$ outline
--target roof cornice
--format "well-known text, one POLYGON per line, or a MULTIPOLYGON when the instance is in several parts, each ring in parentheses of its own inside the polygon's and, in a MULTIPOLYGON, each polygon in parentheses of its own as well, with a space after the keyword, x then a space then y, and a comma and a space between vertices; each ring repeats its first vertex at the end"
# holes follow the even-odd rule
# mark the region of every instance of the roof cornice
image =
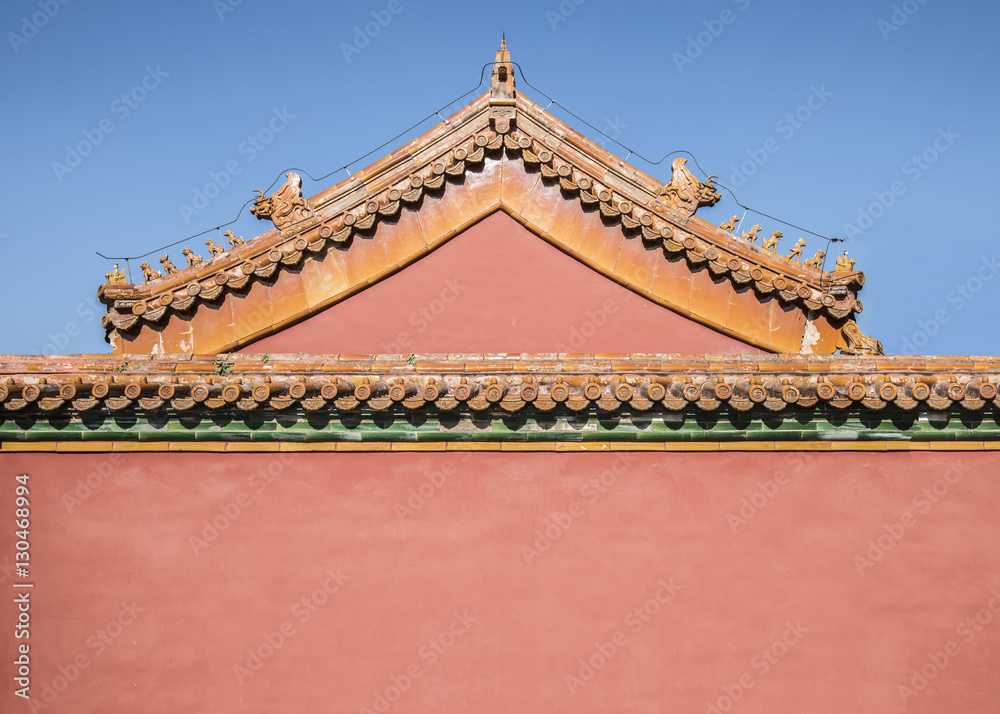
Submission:
MULTIPOLYGON (((375 237, 382 221, 397 216, 404 205, 418 209, 426 192, 447 197, 450 183, 464 180, 465 173, 494 153, 522 163, 528 172, 540 172, 542 181, 558 185, 563 197, 591 210, 597 208, 605 222, 619 225, 625 236, 661 244, 668 254, 683 256, 692 270, 704 266, 716 277, 812 315, 825 314, 831 321, 852 323, 853 314, 863 309, 856 292, 865 284, 863 272, 824 273, 768 252, 693 215, 698 204, 679 200, 677 186, 692 179, 681 162, 666 186, 607 152, 522 96, 500 107, 507 118, 494 116, 498 110, 487 93, 420 137, 367 168, 308 200, 301 197, 299 176, 289 173, 289 181, 271 196, 261 195, 254 207, 256 216, 273 220, 276 228, 196 265, 138 285, 102 285, 98 294, 109 310, 102 321, 112 342, 116 333, 134 334, 148 324, 161 323, 173 313, 198 309, 199 302, 219 300, 226 292, 244 290, 253 279, 272 279, 279 273, 323 254, 334 245, 347 249, 345 260, 351 260, 350 242, 357 236, 375 237)), ((424 253, 426 249, 387 270, 365 277, 361 284, 332 299, 332 303, 393 272, 424 253)), ((629 281, 611 269, 603 269, 584 255, 583 260, 612 279, 627 285, 629 281)), ((236 342, 218 344, 220 353, 246 343, 238 335, 236 342)), ((744 337, 748 343, 777 351, 781 348, 744 337)), ((693 181, 701 192, 714 190, 709 182, 693 181)), ((499 206, 516 217, 520 206, 499 206)), ((858 350, 874 349, 874 340, 858 350)), ((436 247, 442 240, 426 240, 436 247)))
POLYGON ((35 427, 23 420, 59 418, 66 424, 113 418, 171 421, 193 413, 243 420, 252 414, 317 413, 337 421, 380 420, 379 414, 453 415, 464 421, 502 422, 510 415, 589 415, 602 418, 663 417, 681 413, 695 419, 708 413, 742 414, 759 421, 781 414, 790 419, 837 419, 839 414, 862 418, 884 414, 888 431, 894 430, 889 414, 908 414, 948 422, 951 414, 961 416, 952 425, 978 426, 999 433, 997 387, 1000 382, 1000 358, 814 357, 783 355, 735 357, 727 355, 568 355, 464 354, 363 356, 353 355, 182 355, 154 359, 133 355, 121 360, 98 356, 0 356, 0 440, 15 438, 35 427))

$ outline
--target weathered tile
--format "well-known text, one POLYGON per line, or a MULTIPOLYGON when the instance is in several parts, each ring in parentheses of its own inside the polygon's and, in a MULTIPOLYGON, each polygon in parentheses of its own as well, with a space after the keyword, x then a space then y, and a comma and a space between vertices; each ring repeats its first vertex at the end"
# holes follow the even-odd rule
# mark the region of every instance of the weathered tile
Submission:
POLYGON ((503 159, 502 170, 501 203, 514 213, 520 213, 534 186, 540 179, 540 172, 528 173, 523 169, 523 163, 509 159, 506 155, 503 159))
POLYGON ((629 285, 645 292, 650 292, 655 268, 660 259, 658 248, 645 245, 641 239, 637 237, 623 239, 620 245, 620 250, 614 268, 614 272, 629 285))
POLYGON ((287 276, 280 276, 271 291, 272 313, 276 325, 282 320, 300 313, 295 311, 301 305, 300 301, 294 294, 300 294, 304 290, 309 307, 325 304, 348 288, 349 283, 344 266, 345 261, 354 259, 353 255, 349 256, 349 251, 336 247, 329 247, 326 253, 307 261, 303 264, 297 280, 289 280, 286 287, 283 283, 287 276))
POLYGON ((582 241, 588 222, 593 219, 597 212, 585 212, 578 201, 571 199, 563 199, 557 204, 554 219, 548 231, 551 237, 567 249, 573 251, 577 251, 582 241))
POLYGON ((714 281, 708 269, 700 269, 691 274, 692 286, 690 304, 690 310, 692 314, 719 326, 727 325, 729 302, 729 280, 714 281))
POLYGON ((651 286, 651 292, 659 298, 684 311, 688 310, 690 306, 691 284, 691 270, 684 258, 676 257, 662 256, 654 263, 654 271, 651 286))
POLYGON ((757 296, 753 289, 747 286, 740 289, 730 283, 730 302, 726 324, 729 329, 738 334, 743 335, 762 344, 768 344, 769 336, 770 309, 766 300, 757 296))
POLYGON ((613 273, 614 267, 617 260, 621 244, 625 239, 619 227, 615 225, 606 226, 597 214, 593 219, 588 221, 578 252, 585 261, 608 273, 613 273))
POLYGON ((559 205, 565 202, 561 195, 558 184, 549 184, 539 179, 535 184, 528 198, 520 212, 522 216, 535 230, 546 234, 551 231, 559 205))
POLYGON ((480 212, 484 212, 499 205, 501 200, 502 159, 486 158, 481 169, 477 170, 470 168, 465 175, 465 181, 480 212))

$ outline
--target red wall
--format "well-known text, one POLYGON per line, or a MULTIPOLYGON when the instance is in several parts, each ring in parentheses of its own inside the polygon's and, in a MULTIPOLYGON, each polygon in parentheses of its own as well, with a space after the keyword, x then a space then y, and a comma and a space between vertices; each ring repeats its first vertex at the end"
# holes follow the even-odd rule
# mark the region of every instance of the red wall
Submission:
POLYGON ((60 690, 51 712, 357 712, 376 707, 375 692, 400 693, 392 712, 715 711, 776 714, 810 712, 995 712, 1000 695, 1000 488, 998 455, 913 453, 766 454, 534 453, 0 455, 0 560, 3 583, 3 712, 30 711, 13 694, 12 590, 14 473, 31 473, 32 696, 60 690), (238 680, 234 665, 247 665, 248 648, 263 652, 260 669, 238 680), (594 672, 581 668, 580 659, 593 659, 594 672))
POLYGON ((307 320, 257 342, 242 351, 252 353, 386 354, 479 352, 662 353, 733 353, 758 354, 763 351, 721 334, 639 296, 551 246, 500 211, 478 223, 415 264, 307 320))

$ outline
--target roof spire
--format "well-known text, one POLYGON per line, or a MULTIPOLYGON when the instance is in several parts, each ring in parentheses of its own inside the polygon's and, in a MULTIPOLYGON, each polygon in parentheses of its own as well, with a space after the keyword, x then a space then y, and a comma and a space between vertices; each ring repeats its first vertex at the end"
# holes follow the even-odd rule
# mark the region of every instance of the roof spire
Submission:
POLYGON ((516 96, 512 62, 506 46, 505 33, 502 33, 501 45, 494 62, 491 78, 490 103, 490 116, 494 121, 494 128, 498 133, 505 134, 511 129, 516 118, 516 96))

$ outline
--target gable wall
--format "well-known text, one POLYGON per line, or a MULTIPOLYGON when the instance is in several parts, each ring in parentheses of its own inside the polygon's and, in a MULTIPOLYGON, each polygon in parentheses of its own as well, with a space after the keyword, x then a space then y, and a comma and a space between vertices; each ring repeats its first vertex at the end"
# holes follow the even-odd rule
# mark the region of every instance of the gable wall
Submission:
POLYGON ((722 334, 649 301, 605 277, 539 238, 503 212, 494 213, 404 270, 298 324, 253 343, 240 351, 247 353, 383 354, 480 352, 649 353, 728 353, 759 354, 763 351, 722 334))
MULTIPOLYGON (((115 346, 116 354, 215 354, 239 349, 312 317, 391 276, 409 271, 413 262, 439 249, 456 235, 479 223, 494 220, 493 213, 505 212, 567 256, 624 285, 649 300, 731 339, 771 352, 799 353, 806 328, 806 313, 800 304, 782 302, 775 294, 760 298, 750 284, 740 285, 664 250, 659 241, 648 242, 637 233, 624 233, 621 226, 603 219, 600 211, 565 197, 558 184, 543 179, 538 171, 525 170, 523 162, 506 157, 486 160, 477 168, 445 182, 444 188, 378 223, 373 235, 355 235, 346 243, 331 243, 321 251, 293 261, 268 278, 255 277, 243 287, 224 290, 219 298, 200 300, 190 310, 170 312, 157 322, 139 321, 136 329, 119 333, 115 346)), ((840 339, 839 329, 821 314, 812 321, 813 354, 833 354, 840 339)), ((642 349, 702 351, 695 339, 672 346, 642 349)), ((540 281, 561 286, 562 262, 540 281)), ((394 336, 407 329, 405 323, 376 341, 394 342, 394 336)), ((521 255, 507 255, 508 262, 518 262, 511 275, 523 271, 521 255)), ((624 343, 607 349, 619 354, 630 349, 624 343)), ((733 352, 731 346, 706 348, 733 352)), ((382 313, 376 319, 393 319, 382 313)), ((586 316, 574 318, 581 324, 586 316)))

